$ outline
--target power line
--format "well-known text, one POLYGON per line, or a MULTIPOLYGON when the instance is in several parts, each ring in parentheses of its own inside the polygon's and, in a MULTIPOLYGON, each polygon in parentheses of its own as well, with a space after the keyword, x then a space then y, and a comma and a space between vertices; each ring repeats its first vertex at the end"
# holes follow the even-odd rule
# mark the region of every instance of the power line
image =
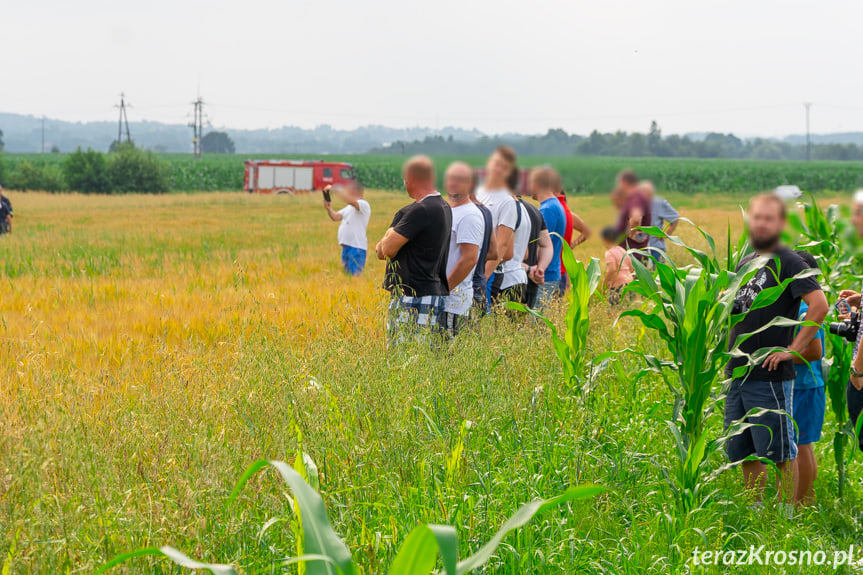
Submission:
POLYGON ((193 119, 189 126, 193 128, 193 153, 195 158, 198 159, 202 158, 203 154, 202 140, 203 136, 203 124, 204 120, 203 107, 204 103, 201 97, 200 96, 193 102, 194 108, 193 115, 193 119))
POLYGON ((123 133, 125 128, 126 143, 131 143, 131 138, 127 114, 127 107, 132 107, 125 102, 125 95, 121 91, 121 101, 118 107, 119 109, 118 133, 117 142, 119 144, 123 143, 123 133))

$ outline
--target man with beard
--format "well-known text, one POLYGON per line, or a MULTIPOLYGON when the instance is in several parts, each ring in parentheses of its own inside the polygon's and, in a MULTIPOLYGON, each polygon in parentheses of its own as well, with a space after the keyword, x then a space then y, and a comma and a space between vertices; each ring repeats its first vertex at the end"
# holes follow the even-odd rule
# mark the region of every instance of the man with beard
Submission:
POLYGON ((749 232, 750 242, 755 251, 740 262, 738 270, 758 256, 768 257, 768 261, 737 294, 734 303, 735 313, 745 313, 746 317, 732 329, 729 338, 729 349, 733 349, 739 337, 764 329, 743 342, 738 350, 750 355, 763 348, 788 349, 771 353, 759 364, 753 364, 748 357, 734 357, 726 367, 726 376, 732 379, 726 396, 724 421, 726 429, 735 421, 743 419, 754 425, 731 437, 725 445, 731 462, 741 461, 745 487, 752 490, 756 503, 761 501, 766 478, 766 465, 758 460, 743 461, 752 454, 774 462, 782 475, 782 492, 793 501, 793 462, 798 453, 794 440, 794 428, 789 416, 778 412, 792 413, 792 398, 795 376, 794 353, 803 354, 816 334, 828 310, 827 300, 817 281, 811 275, 791 280, 772 304, 755 309, 750 309, 761 291, 775 287, 810 268, 795 252, 779 243, 786 223, 786 206, 782 199, 772 194, 762 194, 751 199, 749 211, 749 232), (809 307, 804 319, 817 325, 800 327, 795 337, 795 325, 764 327, 775 318, 783 317, 797 321, 801 299, 809 307), (753 409, 772 410, 756 416, 745 417, 753 409), (747 368, 744 374, 732 372, 741 367, 747 368))

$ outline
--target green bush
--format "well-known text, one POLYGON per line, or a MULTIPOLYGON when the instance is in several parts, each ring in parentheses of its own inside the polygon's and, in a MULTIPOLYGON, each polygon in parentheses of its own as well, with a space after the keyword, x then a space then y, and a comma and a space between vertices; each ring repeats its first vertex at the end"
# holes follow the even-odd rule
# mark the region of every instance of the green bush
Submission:
POLYGON ((118 147, 117 151, 109 154, 108 171, 112 192, 147 193, 165 193, 170 190, 169 175, 167 168, 153 153, 137 149, 130 145, 123 145, 118 147))
POLYGON ((71 190, 86 193, 106 194, 112 191, 111 179, 109 173, 109 165, 104 154, 90 149, 85 152, 79 148, 67 157, 63 165, 63 170, 67 187, 71 190))
POLYGON ((25 161, 18 164, 15 170, 11 171, 7 178, 8 188, 25 191, 37 191, 42 190, 52 192, 62 191, 65 189, 62 171, 59 166, 53 165, 40 165, 25 161))

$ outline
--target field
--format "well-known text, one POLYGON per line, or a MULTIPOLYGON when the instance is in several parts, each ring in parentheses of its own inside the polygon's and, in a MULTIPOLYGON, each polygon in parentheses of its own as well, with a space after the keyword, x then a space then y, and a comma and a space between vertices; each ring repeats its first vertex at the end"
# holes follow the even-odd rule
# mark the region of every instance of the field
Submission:
MULTIPOLYGON (((606 194, 617 172, 624 166, 633 167, 642 177, 654 180, 660 189, 690 194, 713 192, 751 192, 772 189, 779 185, 792 184, 811 192, 850 191, 863 186, 863 162, 814 162, 645 158, 571 157, 528 157, 521 158, 520 163, 525 167, 552 164, 560 171, 567 191, 581 194, 606 194)), ((188 155, 176 154, 158 156, 167 162, 173 191, 238 190, 242 189, 244 155, 223 156, 207 155, 198 162, 188 155)), ((367 187, 379 189, 400 189, 402 182, 400 170, 405 158, 400 156, 355 155, 351 156, 328 156, 327 159, 351 162, 357 167, 359 178, 367 187)), ((48 167, 45 176, 53 189, 62 186, 61 165, 65 156, 61 154, 7 154, 2 157, 10 174, 24 163, 48 167)), ((463 159, 475 166, 484 165, 485 157, 437 157, 436 161, 440 171, 452 160, 463 159)), ((268 157, 295 158, 299 156, 275 156, 268 157)))
MULTIPOLYGON (((603 495, 548 512, 505 539, 485 573, 642 573, 703 572, 689 563, 694 548, 728 550, 756 547, 834 551, 859 543, 863 497, 858 464, 852 464, 846 497, 838 499, 829 435, 819 445, 818 505, 785 519, 771 499, 763 510, 749 508, 734 470, 719 476, 713 503, 684 517, 677 512, 664 473, 674 455, 668 426, 672 398, 659 378, 633 378, 642 365, 626 354, 610 364, 589 395, 578 395, 565 385, 543 324, 491 317, 437 352, 419 346, 388 354, 384 341, 385 294, 380 288, 383 264, 372 260, 362 278, 345 278, 339 270, 336 228, 325 216, 318 196, 264 197, 225 192, 155 196, 90 196, 10 192, 16 211, 14 235, 0 238, 0 534, 1 573, 89 573, 120 552, 168 543, 201 560, 235 563, 246 573, 297 572, 274 562, 291 555, 295 537, 287 523, 268 520, 290 516, 291 501, 273 472, 253 479, 236 505, 227 508, 225 500, 245 467, 258 458, 290 460, 301 447, 320 468, 320 487, 330 518, 365 574, 385 572, 396 549, 415 525, 428 522, 457 526, 463 556, 478 549, 523 502, 560 493, 573 484, 596 484, 608 488, 603 495)), ((600 296, 591 301, 591 353, 633 347, 661 355, 659 339, 628 318, 618 323, 600 296)), ((729 221, 734 238, 741 231, 740 194, 669 194, 683 214, 709 229, 724 246, 729 221)), ((380 237, 405 195, 373 190, 370 240, 380 237)), ((613 218, 605 195, 578 197, 575 209, 596 229, 613 218)), ((112 572, 184 572, 166 560, 136 558, 112 572)), ((580 261, 603 253, 595 237, 575 252, 580 261)), ((680 234, 695 245, 705 245, 696 232, 682 223, 680 234)), ((775 568, 752 566, 734 572, 771 573, 775 568)), ((718 434, 721 420, 713 419, 711 433, 718 434)))

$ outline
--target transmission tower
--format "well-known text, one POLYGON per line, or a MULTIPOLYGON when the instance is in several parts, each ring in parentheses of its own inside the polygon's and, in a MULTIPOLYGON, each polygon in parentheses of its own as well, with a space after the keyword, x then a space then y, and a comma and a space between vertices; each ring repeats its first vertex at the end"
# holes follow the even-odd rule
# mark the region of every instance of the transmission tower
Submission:
POLYGON ((123 135, 125 130, 126 143, 132 142, 131 138, 127 115, 127 108, 132 107, 125 102, 125 97, 124 93, 121 93, 121 101, 119 105, 114 107, 119 108, 118 134, 117 141, 118 145, 123 143, 123 135))
POLYGON ((193 121, 188 125, 193 128, 193 147, 194 157, 199 160, 203 155, 202 140, 203 136, 204 116, 203 108, 204 103, 200 95, 193 103, 194 106, 193 121))

